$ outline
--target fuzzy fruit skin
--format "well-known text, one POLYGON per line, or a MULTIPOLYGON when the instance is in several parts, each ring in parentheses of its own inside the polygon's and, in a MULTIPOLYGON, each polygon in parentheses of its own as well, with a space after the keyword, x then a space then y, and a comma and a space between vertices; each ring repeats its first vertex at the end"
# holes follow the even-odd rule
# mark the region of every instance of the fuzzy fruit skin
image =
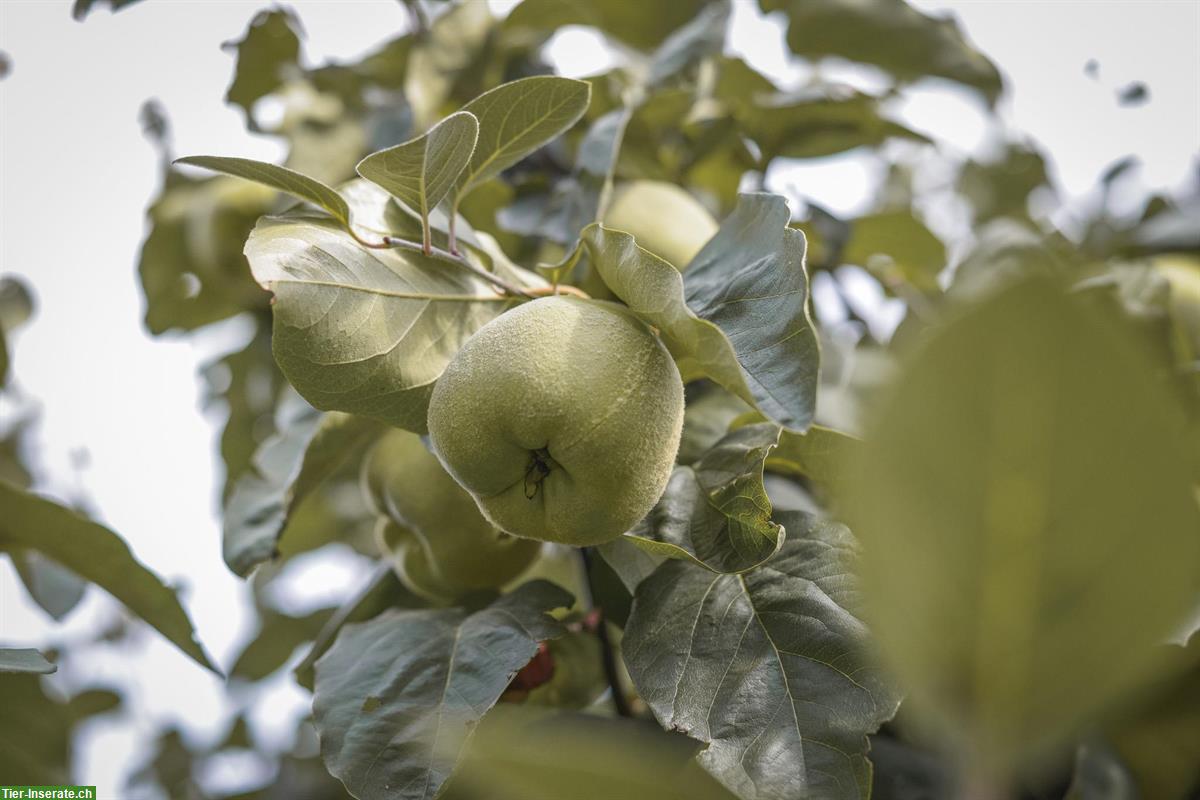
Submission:
POLYGON ((679 444, 684 407, 681 377, 667 350, 642 322, 618 305, 558 296, 538 299, 518 307, 489 322, 468 340, 437 381, 429 406, 428 422, 433 448, 449 472, 474 496, 485 516, 502 529, 517 536, 578 546, 602 543, 623 534, 651 510, 667 484, 679 444), (535 455, 548 471, 535 470, 535 455))
POLYGON ((537 558, 540 548, 536 543, 512 537, 495 528, 483 518, 470 495, 455 482, 416 434, 394 429, 383 436, 363 462, 362 484, 368 500, 381 516, 375 532, 383 554, 393 557, 393 566, 409 589, 436 599, 451 599, 480 589, 497 588, 515 578, 537 558))
POLYGON ((615 189, 602 221, 605 227, 626 231, 634 236, 639 246, 653 253, 682 271, 717 231, 719 225, 703 205, 686 191, 671 183, 651 180, 638 180, 618 185, 615 189))

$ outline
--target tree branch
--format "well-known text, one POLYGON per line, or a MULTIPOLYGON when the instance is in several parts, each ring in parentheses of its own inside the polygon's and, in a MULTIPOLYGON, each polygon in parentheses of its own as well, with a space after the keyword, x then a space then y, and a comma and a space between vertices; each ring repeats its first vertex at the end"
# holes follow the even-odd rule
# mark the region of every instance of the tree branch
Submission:
POLYGON ((595 613, 597 618, 596 633, 601 645, 601 656, 603 669, 610 688, 614 709, 620 717, 633 717, 630 706, 621 685, 615 651, 608 634, 607 625, 602 608, 596 605, 594 589, 591 582, 591 556, 588 548, 579 548, 584 574, 585 604, 589 611, 595 613))

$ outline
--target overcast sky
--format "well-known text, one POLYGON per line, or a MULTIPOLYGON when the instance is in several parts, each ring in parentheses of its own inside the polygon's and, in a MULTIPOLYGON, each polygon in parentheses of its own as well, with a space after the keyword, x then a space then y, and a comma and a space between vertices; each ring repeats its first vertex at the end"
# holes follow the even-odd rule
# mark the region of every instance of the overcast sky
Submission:
MULTIPOLYGON (((218 45, 239 36, 262 3, 237 0, 151 0, 115 15, 97 11, 83 24, 71 20, 69 0, 0 0, 0 48, 12 58, 12 72, 0 85, 0 272, 18 274, 31 284, 39 302, 35 320, 15 336, 14 367, 18 388, 42 407, 33 456, 40 490, 61 497, 86 496, 100 519, 125 536, 139 559, 180 586, 200 637, 226 667, 246 636, 245 585, 227 571, 220 557, 215 445, 221 418, 200 413, 197 365, 239 342, 246 332, 236 320, 203 337, 149 337, 142 328, 143 302, 135 275, 136 254, 144 233, 144 209, 160 182, 156 153, 139 133, 138 108, 149 96, 159 98, 171 118, 176 154, 219 153, 274 160, 282 155, 278 143, 246 135, 240 113, 221 104, 233 61, 218 45)), ((1015 0, 916 0, 927 11, 951 9, 961 17, 971 38, 1007 72, 1011 92, 1002 109, 1010 122, 1054 154, 1056 178, 1069 195, 1082 196, 1111 162, 1133 152, 1143 160, 1139 182, 1153 189, 1175 187, 1194 165, 1200 141, 1200 2, 1019 2, 1015 0), (1150 86, 1150 102, 1133 108, 1118 106, 1115 91, 1136 79, 1150 86), (1084 74, 1089 58, 1100 63, 1098 79, 1084 74)), ((67 664, 56 679, 69 687, 110 680, 127 688, 134 712, 123 725, 95 724, 84 743, 79 779, 114 797, 139 746, 158 724, 185 721, 200 740, 216 737, 230 719, 224 687, 152 633, 139 638, 136 662, 126 653, 92 653, 86 664, 67 664)), ((306 0, 292 3, 304 23, 310 60, 351 57, 401 31, 406 16, 396 0, 306 0)), ((112 610, 97 590, 58 628, 28 602, 6 560, 0 564, 0 642, 32 646, 79 637, 112 610)), ((862 159, 845 155, 802 165, 775 179, 845 214, 862 209, 881 173, 862 159)), ((943 146, 969 151, 986 145, 982 117, 974 101, 940 87, 918 89, 902 112, 913 126, 945 139, 943 146)), ((777 19, 764 19, 752 2, 738 0, 729 47, 785 85, 803 80, 809 70, 788 58, 777 19)), ((547 49, 566 75, 583 76, 605 67, 608 56, 589 33, 566 29, 547 49)), ((270 696, 271 715, 256 711, 260 735, 271 741, 292 724, 279 713, 301 713, 304 698, 280 679, 270 696)), ((351 559, 320 572, 325 601, 344 593, 357 572, 351 559)), ((0 428, 12 422, 13 406, 0 403, 0 428)), ((211 780, 235 780, 235 764, 211 780)))

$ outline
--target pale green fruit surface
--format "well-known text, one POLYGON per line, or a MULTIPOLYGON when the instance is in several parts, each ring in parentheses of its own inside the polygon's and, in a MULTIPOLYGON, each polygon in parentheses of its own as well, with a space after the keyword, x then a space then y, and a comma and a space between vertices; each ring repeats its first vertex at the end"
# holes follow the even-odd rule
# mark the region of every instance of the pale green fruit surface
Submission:
POLYGON ((718 224, 708 211, 688 192, 671 183, 646 180, 637 180, 616 186, 602 221, 602 225, 633 234, 638 245, 670 263, 682 271, 717 231, 718 224))
POLYGON ((392 556, 399 575, 411 589, 425 595, 450 598, 475 590, 498 587, 518 576, 536 559, 540 547, 535 543, 504 534, 484 519, 470 495, 453 480, 416 434, 399 430, 389 431, 370 451, 363 465, 363 486, 368 499, 386 524, 375 532, 385 553, 392 556))
POLYGON ((644 324, 617 305, 571 298, 549 297, 526 303, 489 322, 467 341, 439 379, 430 400, 428 422, 434 449, 450 473, 475 497, 485 515, 500 528, 518 536, 579 546, 601 543, 621 535, 651 510, 666 486, 679 443, 683 416, 683 388, 678 371, 668 352, 644 324))

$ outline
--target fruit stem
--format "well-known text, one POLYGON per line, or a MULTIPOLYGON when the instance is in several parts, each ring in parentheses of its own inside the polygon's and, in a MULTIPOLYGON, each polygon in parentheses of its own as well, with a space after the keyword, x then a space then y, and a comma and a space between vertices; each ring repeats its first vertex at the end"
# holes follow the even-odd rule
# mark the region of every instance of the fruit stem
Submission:
POLYGON ((590 612, 595 614, 597 620, 595 630, 601 646, 601 657, 604 673, 609 684, 614 708, 619 717, 633 717, 629 704, 622 687, 614 649, 608 631, 602 608, 598 607, 595 600, 595 592, 592 583, 591 557, 590 548, 584 547, 578 550, 581 558, 584 574, 583 584, 585 605, 590 612))

